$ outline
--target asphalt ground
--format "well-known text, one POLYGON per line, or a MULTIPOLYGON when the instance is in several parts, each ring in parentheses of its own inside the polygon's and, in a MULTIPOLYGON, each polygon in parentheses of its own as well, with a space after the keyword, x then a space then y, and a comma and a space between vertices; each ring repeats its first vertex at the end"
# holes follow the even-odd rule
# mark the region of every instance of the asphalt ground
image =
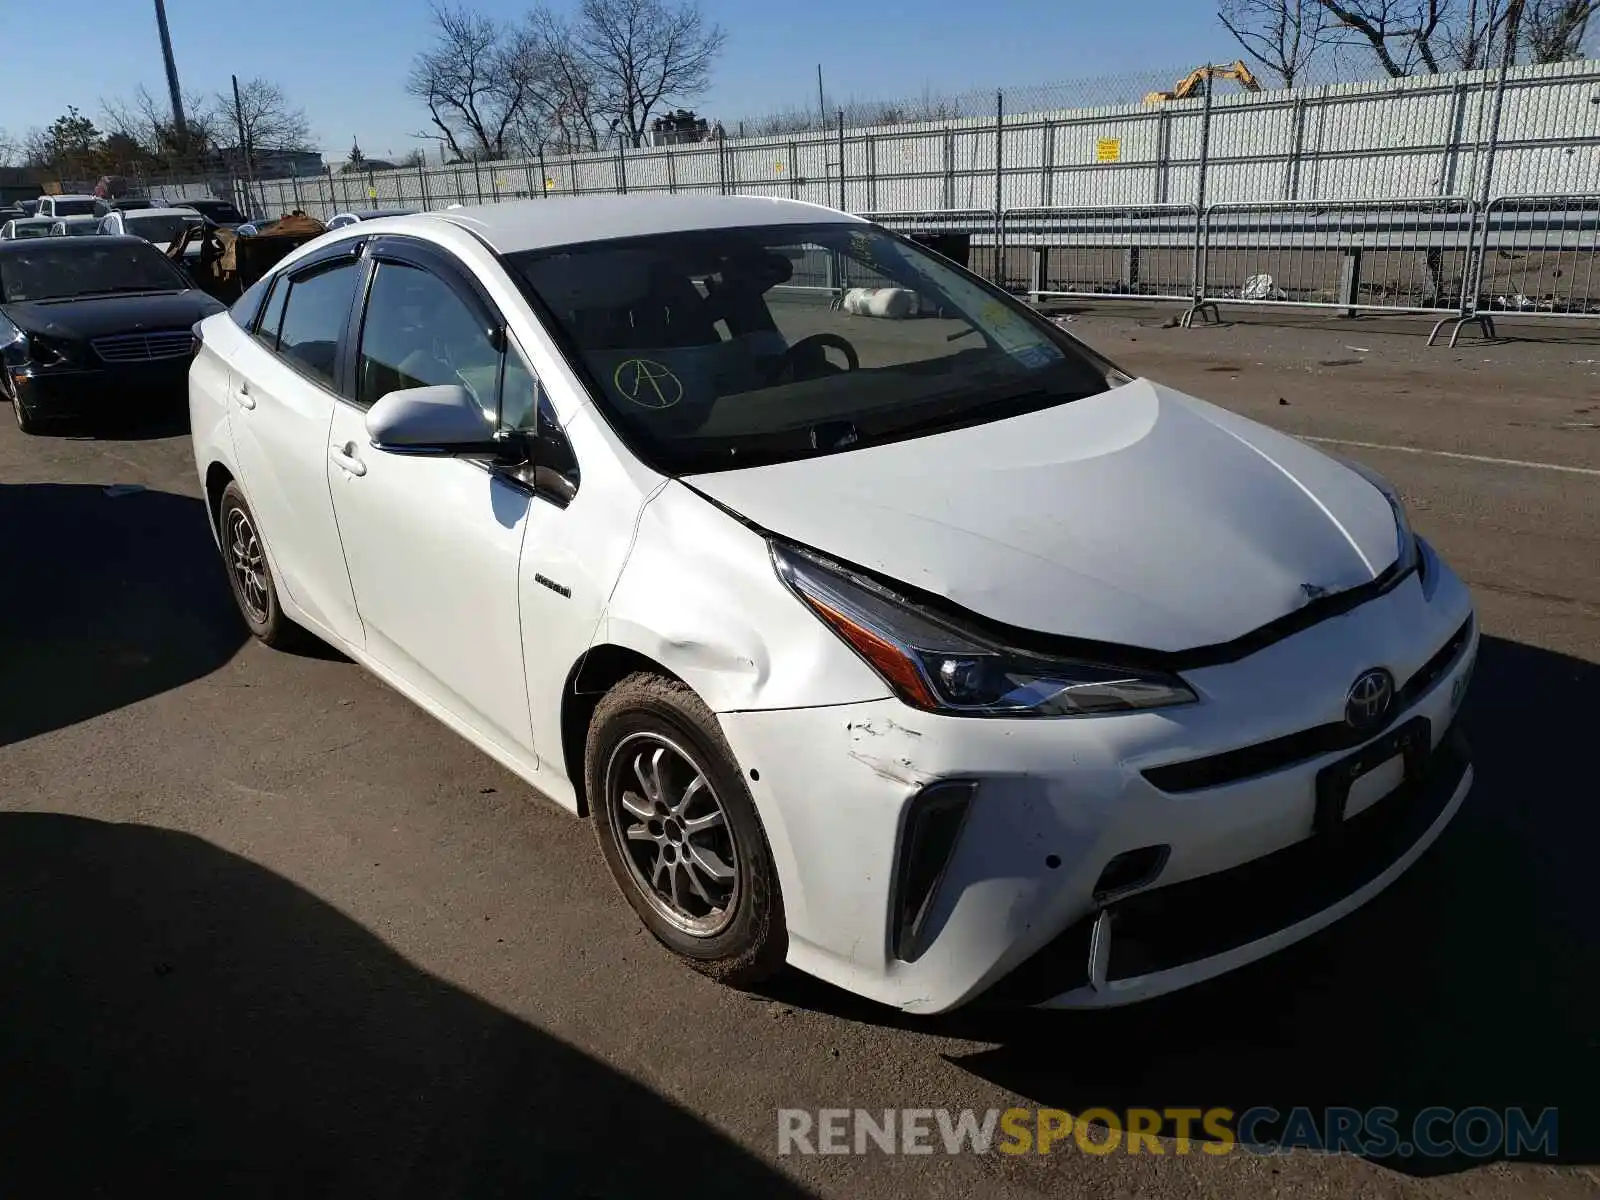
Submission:
POLYGON ((1468 708, 1479 782, 1453 826, 1413 871, 1367 908, 1286 953, 1204 987, 1104 1015, 975 1011, 913 1020, 793 976, 754 996, 725 990, 678 966, 644 934, 606 875, 592 832, 339 655, 279 654, 245 640, 207 531, 182 418, 31 439, 0 427, 0 1178, 14 1195, 128 1195, 148 1183, 172 1194, 255 1196, 1250 1196, 1591 1196, 1600 1191, 1600 872, 1600 795, 1590 757, 1600 713, 1600 327, 1501 323, 1501 334, 1538 340, 1426 350, 1426 320, 1340 321, 1319 316, 1192 330, 1161 328, 1167 310, 1105 307, 1076 312, 1068 326, 1128 367, 1368 462, 1397 481, 1420 528, 1473 586, 1486 636, 1468 708), (1546 1158, 1212 1154, 1199 1143, 1091 1154, 1068 1138, 1049 1154, 778 1155, 778 1109, 1253 1108, 1392 1107, 1402 1127, 1430 1107, 1559 1110, 1559 1138, 1546 1158))

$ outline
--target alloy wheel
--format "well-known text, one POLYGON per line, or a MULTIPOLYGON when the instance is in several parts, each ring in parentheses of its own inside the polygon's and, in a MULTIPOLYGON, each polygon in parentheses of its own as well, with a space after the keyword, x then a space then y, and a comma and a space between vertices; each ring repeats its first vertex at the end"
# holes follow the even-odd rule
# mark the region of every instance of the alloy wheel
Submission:
POLYGON ((242 508, 231 508, 228 513, 226 525, 229 568, 238 586, 238 593, 249 617, 257 624, 264 624, 269 618, 268 579, 264 555, 259 538, 247 513, 242 508))
POLYGON ((725 811, 704 769, 679 745, 656 733, 631 733, 616 746, 607 762, 605 795, 613 838, 637 888, 652 908, 675 927, 695 937, 710 938, 723 931, 733 919, 742 890, 740 864, 725 811))

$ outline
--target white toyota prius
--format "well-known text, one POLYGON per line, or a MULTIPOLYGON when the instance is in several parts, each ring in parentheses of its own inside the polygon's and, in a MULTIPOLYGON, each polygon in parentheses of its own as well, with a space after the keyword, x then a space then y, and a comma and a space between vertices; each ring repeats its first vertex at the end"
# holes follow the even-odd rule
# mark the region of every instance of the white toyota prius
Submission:
POLYGON ((944 258, 860 218, 798 202, 761 198, 658 196, 540 200, 360 222, 299 247, 227 312, 198 325, 189 399, 197 465, 238 606, 255 636, 274 646, 309 633, 340 649, 561 805, 591 818, 616 884, 655 937, 702 972, 748 986, 786 963, 891 1006, 936 1013, 976 999, 1067 1008, 1118 1005, 1199 982, 1304 938, 1375 896, 1426 851, 1460 806, 1473 778, 1457 716, 1479 643, 1469 591, 1410 526, 1396 492, 1369 471, 1117 367, 1025 306, 944 258))

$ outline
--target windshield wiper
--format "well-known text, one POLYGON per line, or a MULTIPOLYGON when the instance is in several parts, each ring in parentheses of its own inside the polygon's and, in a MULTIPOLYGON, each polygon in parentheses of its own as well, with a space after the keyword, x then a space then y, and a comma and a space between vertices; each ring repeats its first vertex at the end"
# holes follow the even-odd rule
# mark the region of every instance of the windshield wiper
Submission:
POLYGON ((125 285, 76 293, 71 296, 59 297, 63 300, 121 294, 152 294, 184 290, 183 288, 170 285, 125 285))
POLYGON ((995 417, 997 409, 1006 409, 1021 403, 1047 398, 1063 400, 1077 398, 1069 394, 1059 394, 1047 388, 1029 387, 1008 392, 915 421, 899 424, 876 433, 873 440, 895 439, 911 434, 932 432, 947 427, 954 428, 995 417))

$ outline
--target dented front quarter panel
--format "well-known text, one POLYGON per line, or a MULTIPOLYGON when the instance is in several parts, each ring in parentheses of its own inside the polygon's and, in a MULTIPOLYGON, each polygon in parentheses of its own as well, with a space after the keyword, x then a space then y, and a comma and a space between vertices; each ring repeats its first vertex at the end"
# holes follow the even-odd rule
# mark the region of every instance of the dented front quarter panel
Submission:
POLYGON ((681 484, 669 483, 644 506, 634 543, 596 640, 635 650, 661 664, 688 684, 714 712, 761 710, 844 704, 883 698, 890 694, 884 682, 799 601, 775 573, 764 537, 681 484))

